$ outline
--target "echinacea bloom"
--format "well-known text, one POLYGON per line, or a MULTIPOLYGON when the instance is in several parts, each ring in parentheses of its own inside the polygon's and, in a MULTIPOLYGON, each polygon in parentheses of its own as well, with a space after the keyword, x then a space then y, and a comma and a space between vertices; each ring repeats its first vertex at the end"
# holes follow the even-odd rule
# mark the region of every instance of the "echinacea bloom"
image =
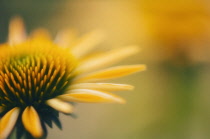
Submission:
POLYGON ((101 37, 97 32, 90 33, 69 46, 70 37, 68 40, 69 32, 61 32, 56 39, 56 43, 52 42, 46 32, 42 30, 38 30, 27 38, 24 30, 23 21, 19 18, 14 18, 11 22, 9 28, 9 33, 8 42, 0 46, 0 131, 0 139, 6 139, 15 128, 16 130, 16 137, 19 138, 24 135, 27 138, 38 138, 45 137, 47 133, 46 129, 46 125, 52 127, 52 121, 59 127, 61 126, 58 116, 60 112, 66 114, 71 114, 73 108, 72 104, 75 102, 88 103, 125 103, 124 99, 109 92, 116 91, 129 90, 133 89, 133 86, 125 84, 106 83, 107 80, 124 76, 145 70, 145 65, 129 65, 110 67, 109 66, 139 51, 137 46, 133 46, 112 50, 111 51, 98 54, 88 54, 89 51, 100 41, 101 37))

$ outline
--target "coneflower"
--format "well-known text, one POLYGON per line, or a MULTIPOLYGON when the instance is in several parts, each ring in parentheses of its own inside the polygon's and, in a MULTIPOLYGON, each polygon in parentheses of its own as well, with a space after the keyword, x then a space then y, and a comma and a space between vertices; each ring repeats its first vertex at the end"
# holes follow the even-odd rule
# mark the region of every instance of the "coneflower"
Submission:
POLYGON ((0 46, 0 131, 0 139, 5 139, 9 137, 12 130, 16 129, 16 138, 20 139, 23 136, 27 138, 45 138, 47 134, 46 125, 52 127, 52 121, 59 127, 62 127, 58 117, 60 112, 66 114, 71 114, 73 110, 73 102, 92 103, 125 103, 124 99, 109 92, 116 91, 129 90, 133 89, 133 86, 125 84, 106 83, 107 80, 124 76, 140 71, 145 70, 145 65, 129 65, 110 67, 109 66, 125 58, 138 52, 138 46, 130 46, 98 54, 87 55, 90 50, 100 41, 101 36, 98 32, 93 32, 85 36, 78 41, 68 46, 68 40, 64 39, 69 33, 61 33, 54 42, 49 39, 48 35, 39 30, 33 35, 26 38, 26 34, 24 31, 23 21, 17 17, 10 22, 8 42, 0 46))

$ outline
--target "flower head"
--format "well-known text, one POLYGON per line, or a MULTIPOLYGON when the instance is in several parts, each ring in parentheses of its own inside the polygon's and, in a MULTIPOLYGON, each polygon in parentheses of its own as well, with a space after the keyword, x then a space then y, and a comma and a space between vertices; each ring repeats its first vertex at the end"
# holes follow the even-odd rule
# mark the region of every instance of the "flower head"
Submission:
POLYGON ((105 83, 106 80, 128 75, 145 69, 145 65, 128 65, 105 68, 137 52, 139 47, 131 46, 106 52, 100 54, 86 55, 101 39, 101 35, 97 32, 93 32, 74 42, 68 47, 69 42, 68 38, 69 34, 68 32, 62 32, 57 38, 55 43, 50 40, 48 35, 49 34, 42 30, 38 30, 27 38, 26 37, 22 20, 19 18, 14 18, 10 23, 8 42, 0 46, 0 118, 0 139, 5 139, 9 136, 13 129, 16 129, 16 134, 17 138, 24 136, 28 138, 36 138, 45 137, 47 133, 46 129, 46 125, 52 127, 52 121, 61 129, 61 124, 58 117, 59 112, 66 114, 71 114, 73 109, 72 103, 76 102, 89 103, 110 103, 114 102, 119 103, 125 103, 124 99, 111 93, 112 91, 131 90, 133 86, 125 84, 105 83))

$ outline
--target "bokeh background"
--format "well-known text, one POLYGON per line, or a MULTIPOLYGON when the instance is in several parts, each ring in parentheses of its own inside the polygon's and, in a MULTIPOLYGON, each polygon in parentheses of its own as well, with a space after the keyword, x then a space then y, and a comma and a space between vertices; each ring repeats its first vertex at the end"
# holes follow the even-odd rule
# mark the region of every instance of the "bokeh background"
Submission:
POLYGON ((49 131, 49 139, 135 139, 210 139, 210 2, 207 0, 101 0, 0 0, 0 42, 5 42, 7 38, 7 33, 8 23, 11 18, 16 15, 22 16, 29 32, 38 27, 43 27, 49 30, 54 37, 60 29, 73 29, 80 35, 96 29, 103 30, 107 36, 98 48, 109 49, 133 44, 137 44, 142 49, 141 53, 123 61, 119 64, 126 64, 143 63, 147 65, 148 69, 147 71, 124 78, 112 81, 114 82, 129 83, 136 86, 135 90, 131 92, 119 92, 118 94, 127 99, 127 104, 123 105, 113 104, 77 104, 75 112, 79 117, 75 119, 68 116, 62 115, 63 131, 61 131, 55 127, 49 131))

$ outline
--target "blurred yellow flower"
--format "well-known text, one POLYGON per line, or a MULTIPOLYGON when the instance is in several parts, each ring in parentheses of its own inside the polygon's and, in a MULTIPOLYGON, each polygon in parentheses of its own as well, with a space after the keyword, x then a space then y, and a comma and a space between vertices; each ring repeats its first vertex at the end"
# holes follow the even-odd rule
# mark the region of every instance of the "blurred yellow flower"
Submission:
POLYGON ((9 28, 9 33, 8 42, 1 45, 0 50, 0 118, 0 139, 6 139, 15 127, 17 132, 16 136, 19 138, 22 136, 26 136, 26 138, 36 138, 45 137, 47 134, 46 129, 46 125, 52 127, 52 121, 61 129, 61 125, 58 116, 60 112, 67 114, 71 114, 73 109, 72 103, 76 102, 89 103, 125 103, 124 99, 109 92, 127 90, 132 90, 133 86, 125 84, 106 83, 107 80, 124 76, 145 70, 145 65, 130 65, 118 66, 107 68, 111 65, 124 59, 138 52, 138 46, 131 46, 115 49, 107 52, 94 54, 88 54, 91 49, 100 42, 102 37, 100 33, 96 31, 90 33, 79 39, 72 39, 73 43, 69 41, 72 34, 68 31, 64 31, 58 34, 56 38, 56 43, 52 42, 48 32, 42 29, 38 29, 27 38, 21 18, 17 17, 11 21, 9 28))
POLYGON ((168 1, 162 0, 160 1, 152 1, 154 2, 144 1, 142 3, 142 8, 145 13, 145 19, 147 23, 148 32, 151 39, 155 42, 153 43, 158 49, 158 51, 162 52, 161 57, 165 57, 167 59, 176 59, 182 57, 181 61, 182 60, 192 61, 197 61, 202 62, 209 59, 208 51, 210 50, 210 40, 209 42, 210 34, 210 29, 209 25, 210 21, 209 1, 191 0, 187 0, 181 1, 183 0, 174 1, 176 0, 168 1))

